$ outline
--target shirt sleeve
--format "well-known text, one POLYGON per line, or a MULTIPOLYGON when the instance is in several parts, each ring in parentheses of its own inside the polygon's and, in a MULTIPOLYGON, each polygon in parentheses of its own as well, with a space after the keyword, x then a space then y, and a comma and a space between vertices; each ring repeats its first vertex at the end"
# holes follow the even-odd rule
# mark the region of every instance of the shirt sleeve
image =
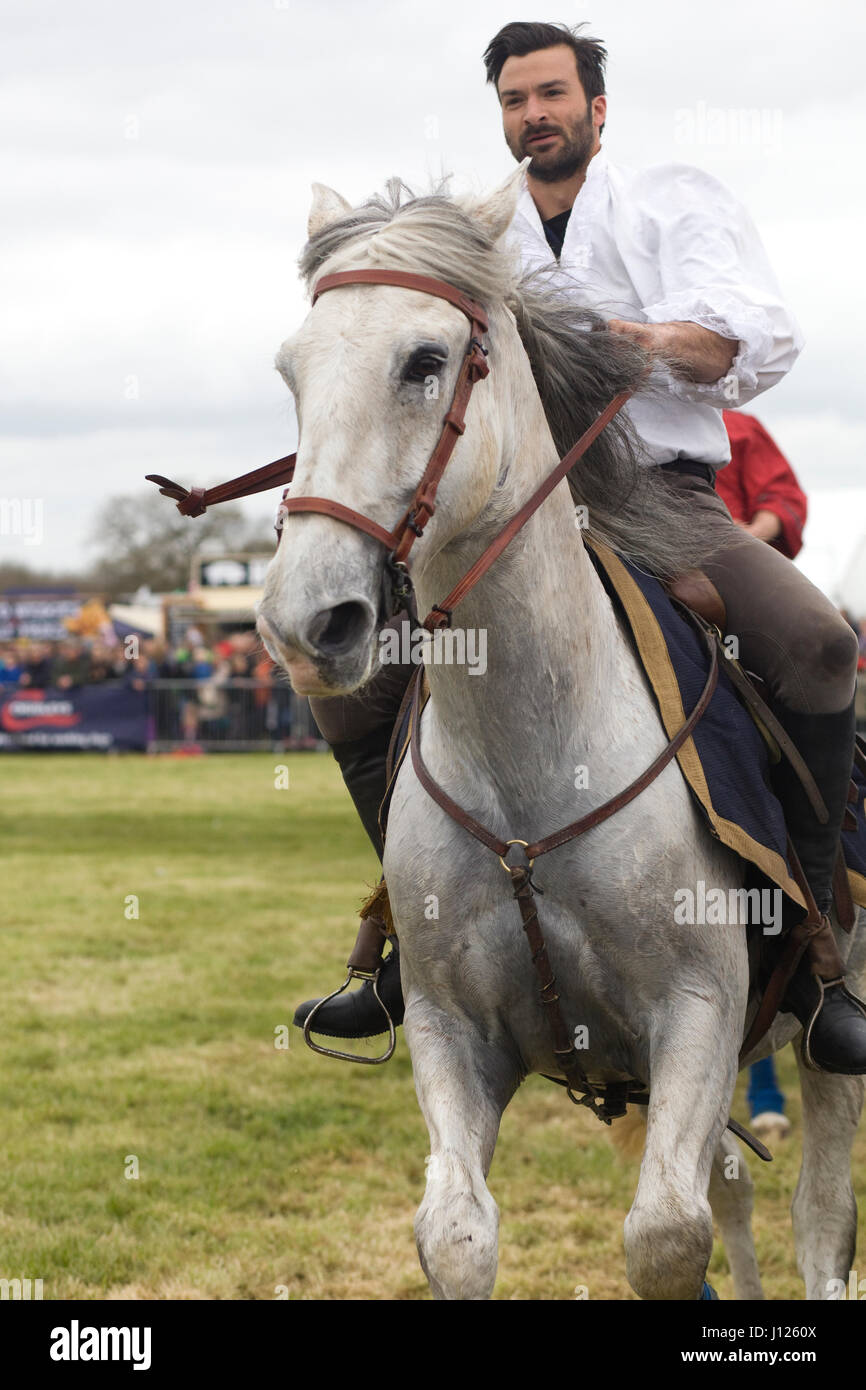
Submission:
POLYGON ((758 233, 746 211, 719 181, 699 169, 677 164, 647 171, 647 196, 652 186, 652 222, 655 226, 660 297, 643 309, 649 323, 689 321, 739 343, 730 371, 716 383, 691 383, 664 370, 666 388, 682 399, 728 408, 743 404, 778 382, 789 371, 803 346, 800 329, 784 302, 758 233))

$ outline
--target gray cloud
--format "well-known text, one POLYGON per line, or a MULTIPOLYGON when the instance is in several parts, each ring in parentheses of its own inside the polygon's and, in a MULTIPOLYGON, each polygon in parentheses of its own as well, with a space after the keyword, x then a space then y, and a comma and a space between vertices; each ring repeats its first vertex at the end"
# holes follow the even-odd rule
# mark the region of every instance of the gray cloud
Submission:
MULTIPOLYGON (((399 0, 363 7, 345 2, 190 0, 128 6, 84 0, 71 7, 7 1, 0 117, 15 124, 16 143, 1 159, 6 249, 2 287, 7 344, 3 369, 3 491, 20 491, 21 470, 59 509, 46 532, 46 559, 60 566, 81 559, 88 520, 105 491, 130 491, 153 469, 201 482, 241 472, 294 447, 291 400, 273 370, 273 354, 306 311, 294 264, 303 239, 311 181, 318 178, 358 201, 396 172, 418 187, 445 171, 462 187, 489 187, 514 167, 502 140, 494 94, 484 84, 480 55, 495 30, 516 15, 509 4, 445 0, 431 8, 399 0)), ((863 191, 854 176, 866 137, 861 78, 862 20, 857 8, 836 0, 821 7, 737 0, 709 11, 673 0, 649 8, 632 0, 597 5, 585 17, 610 48, 607 150, 614 160, 639 166, 672 158, 699 164, 721 177, 753 212, 790 303, 806 331, 807 348, 789 379, 751 407, 772 429, 809 486, 842 488, 862 482, 866 424, 859 367, 865 292, 860 262, 866 232, 863 191)), ((263 519, 273 508, 267 500, 249 505, 263 519)))

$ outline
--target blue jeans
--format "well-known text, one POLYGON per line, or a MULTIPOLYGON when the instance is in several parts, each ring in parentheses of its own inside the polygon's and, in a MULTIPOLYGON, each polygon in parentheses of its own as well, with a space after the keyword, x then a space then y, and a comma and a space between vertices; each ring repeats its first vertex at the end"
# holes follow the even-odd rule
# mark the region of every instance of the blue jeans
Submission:
POLYGON ((752 1118, 761 1113, 768 1112, 783 1114, 785 1101, 777 1080, 773 1056, 771 1055, 751 1066, 747 1097, 752 1118))

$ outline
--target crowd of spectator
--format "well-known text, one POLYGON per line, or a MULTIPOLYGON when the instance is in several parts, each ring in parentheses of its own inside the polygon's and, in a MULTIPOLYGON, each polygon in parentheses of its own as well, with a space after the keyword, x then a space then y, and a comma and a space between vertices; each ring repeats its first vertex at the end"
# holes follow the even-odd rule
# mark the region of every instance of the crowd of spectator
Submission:
MULTIPOLYGON (((111 682, 153 692, 157 736, 191 745, 204 738, 245 742, 269 738, 276 744, 314 746, 311 725, 295 740, 292 729, 293 702, 284 676, 276 668, 253 631, 240 631, 208 641, 200 630, 190 626, 179 643, 169 644, 150 637, 132 635, 109 644, 105 639, 72 637, 56 642, 21 640, 0 643, 0 687, 66 690, 111 682)), ((859 636, 861 681, 866 682, 866 618, 856 620, 841 610, 859 636)), ((862 725, 866 703, 857 720, 862 725)))
POLYGON ((71 637, 55 642, 20 639, 0 645, 0 684, 42 689, 46 688, 67 689, 113 681, 172 679, 200 681, 232 677, 268 679, 268 670, 272 665, 253 632, 238 632, 208 645, 199 629, 189 628, 182 642, 173 646, 149 637, 132 635, 109 644, 102 639, 71 637))
POLYGON ((137 690, 151 690, 157 738, 192 746, 202 737, 241 743, 271 738, 272 742, 313 746, 318 741, 308 735, 292 739, 293 699, 284 675, 277 670, 254 631, 240 631, 208 641, 199 628, 189 627, 181 641, 171 644, 136 634, 109 643, 103 638, 72 637, 55 642, 20 639, 0 643, 0 688, 68 690, 110 682, 137 690))

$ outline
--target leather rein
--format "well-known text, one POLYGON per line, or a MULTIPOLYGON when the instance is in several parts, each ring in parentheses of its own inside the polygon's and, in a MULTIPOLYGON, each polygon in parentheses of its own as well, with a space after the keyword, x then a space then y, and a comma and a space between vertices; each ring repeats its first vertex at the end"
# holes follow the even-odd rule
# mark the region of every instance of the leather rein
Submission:
MULTIPOLYGON (((497 855, 510 879, 540 984, 540 998, 549 1022, 555 1056, 565 1079, 549 1078, 565 1086, 572 1101, 589 1107, 605 1124, 625 1112, 627 1103, 647 1103, 647 1087, 640 1081, 594 1084, 588 1078, 563 1019, 537 911, 532 878, 533 860, 602 823, 640 794, 674 758, 708 706, 718 681, 718 648, 701 623, 698 627, 710 652, 710 668, 702 694, 685 723, 649 767, 625 789, 598 808, 551 835, 530 844, 519 838, 504 840, 490 832, 448 796, 429 773, 422 759, 420 743, 420 679, 414 682, 411 742, 412 767, 425 791, 459 825, 497 855), (506 860, 513 846, 521 847, 524 862, 510 865, 506 860)), ((415 273, 382 269, 360 269, 325 275, 314 285, 313 305, 324 292, 346 285, 383 284, 415 290, 444 299, 462 311, 470 322, 470 337, 442 430, 407 510, 391 530, 335 500, 313 496, 292 498, 285 489, 280 508, 281 515, 306 512, 328 515, 366 533, 385 547, 396 600, 412 593, 407 561, 413 546, 435 513, 437 489, 458 439, 464 432, 466 412, 474 385, 488 375, 487 351, 481 342, 489 327, 485 309, 468 295, 444 281, 415 273)), ((429 631, 450 625, 452 613, 631 396, 632 391, 622 391, 613 398, 444 599, 433 607, 422 623, 429 631)), ((159 475, 147 475, 185 516, 199 516, 211 505, 248 496, 292 481, 297 457, 294 453, 211 489, 185 488, 159 475)), ((771 1158, 764 1146, 746 1136, 763 1159, 771 1158)))

